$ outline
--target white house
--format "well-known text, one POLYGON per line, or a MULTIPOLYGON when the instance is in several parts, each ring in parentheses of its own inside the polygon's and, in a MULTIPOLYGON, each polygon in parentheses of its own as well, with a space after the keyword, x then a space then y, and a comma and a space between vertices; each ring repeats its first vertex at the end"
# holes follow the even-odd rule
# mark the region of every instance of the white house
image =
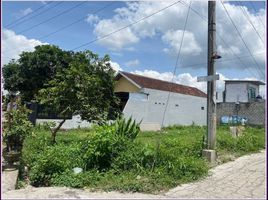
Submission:
POLYGON ((251 102, 256 100, 256 98, 259 94, 259 86, 262 85, 266 85, 263 82, 254 80, 225 80, 225 90, 223 93, 223 102, 251 102))
POLYGON ((144 130, 155 130, 160 129, 163 122, 163 126, 175 125, 189 125, 193 124, 202 125, 206 125, 206 109, 207 103, 206 98, 206 94, 196 88, 160 80, 138 75, 125 72, 119 71, 116 77, 115 92, 121 100, 121 108, 125 117, 131 117, 138 121, 142 120, 141 128, 144 130), (165 117, 163 121, 164 113, 165 111, 165 117), (166 103, 169 98, 168 104, 166 103))

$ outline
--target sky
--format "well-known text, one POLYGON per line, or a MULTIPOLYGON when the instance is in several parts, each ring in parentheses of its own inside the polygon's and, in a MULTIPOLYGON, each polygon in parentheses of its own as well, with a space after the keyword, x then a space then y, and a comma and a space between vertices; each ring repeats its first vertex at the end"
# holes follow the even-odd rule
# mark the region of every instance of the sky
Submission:
MULTIPOLYGON (((149 1, 144 2, 96 1, 71 1, 67 2, 53 1, 48 2, 42 1, 4 1, 2 5, 2 64, 8 63, 12 58, 17 59, 22 51, 33 51, 35 45, 50 44, 56 45, 65 50, 81 51, 86 49, 94 52, 102 56, 106 54, 110 55, 113 68, 117 70, 122 70, 165 80, 172 80, 178 83, 196 87, 206 92, 206 82, 197 82, 196 77, 207 75, 207 1, 183 1, 159 1, 155 2, 149 1), (172 76, 175 68, 175 77, 172 76), (187 18, 189 6, 190 10, 187 18)), ((223 91, 225 79, 255 79, 265 81, 265 61, 266 50, 265 43, 266 17, 265 2, 248 1, 230 2, 216 2, 216 39, 217 53, 223 57, 215 62, 216 72, 221 75, 217 85, 218 91, 223 91)), ((261 87, 261 95, 266 96, 264 87, 261 87)))

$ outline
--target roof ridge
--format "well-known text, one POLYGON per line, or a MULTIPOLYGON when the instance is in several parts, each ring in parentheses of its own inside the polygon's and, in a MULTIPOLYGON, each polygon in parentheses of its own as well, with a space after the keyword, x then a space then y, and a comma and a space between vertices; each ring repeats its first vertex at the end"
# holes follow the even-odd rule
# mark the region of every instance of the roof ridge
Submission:
POLYGON ((133 75, 142 77, 152 79, 159 81, 168 83, 177 85, 181 86, 188 87, 199 90, 202 92, 204 92, 199 89, 198 88, 186 85, 175 83, 171 81, 168 81, 160 79, 150 77, 142 75, 132 73, 123 71, 119 71, 122 73, 125 73, 133 75))

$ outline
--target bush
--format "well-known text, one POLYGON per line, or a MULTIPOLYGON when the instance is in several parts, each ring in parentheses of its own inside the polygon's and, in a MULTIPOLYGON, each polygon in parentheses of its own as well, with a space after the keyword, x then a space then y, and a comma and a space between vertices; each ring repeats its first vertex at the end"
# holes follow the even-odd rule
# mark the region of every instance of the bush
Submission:
POLYGON ((96 131, 88 137, 83 143, 82 145, 82 149, 83 159, 84 159, 86 163, 85 168, 87 170, 95 168, 99 170, 105 170, 110 168, 113 159, 117 156, 118 156, 119 152, 123 151, 127 148, 127 144, 128 140, 127 141, 125 137, 118 136, 120 135, 115 134, 115 127, 113 126, 109 126, 105 125, 94 130, 96 131))
POLYGON ((28 115, 30 114, 30 110, 26 108, 26 106, 21 104, 20 100, 16 100, 16 110, 15 108, 10 111, 6 112, 6 116, 5 116, 8 120, 10 117, 10 124, 7 124, 7 127, 5 127, 4 132, 4 141, 6 142, 7 146, 7 150, 10 151, 12 150, 21 151, 24 139, 30 134, 31 134, 32 129, 32 125, 30 121, 28 119, 28 115))
POLYGON ((83 168, 84 167, 84 163, 81 154, 81 145, 76 143, 74 143, 70 145, 61 145, 61 144, 54 146, 49 146, 44 150, 42 154, 38 155, 36 159, 32 164, 31 169, 29 175, 31 183, 36 186, 40 186, 42 185, 47 186, 51 184, 50 179, 56 174, 60 174, 68 170, 72 170, 75 167, 79 167, 83 168))

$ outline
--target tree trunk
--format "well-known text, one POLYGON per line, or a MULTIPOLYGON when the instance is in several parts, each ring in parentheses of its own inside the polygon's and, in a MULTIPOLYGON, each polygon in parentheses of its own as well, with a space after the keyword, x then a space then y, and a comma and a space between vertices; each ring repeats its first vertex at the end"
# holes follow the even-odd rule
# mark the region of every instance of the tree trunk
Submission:
POLYGON ((58 126, 54 129, 51 129, 50 127, 50 129, 52 136, 51 140, 52 144, 55 144, 56 142, 56 135, 58 131, 66 120, 67 119, 62 119, 64 120, 60 122, 58 126))

